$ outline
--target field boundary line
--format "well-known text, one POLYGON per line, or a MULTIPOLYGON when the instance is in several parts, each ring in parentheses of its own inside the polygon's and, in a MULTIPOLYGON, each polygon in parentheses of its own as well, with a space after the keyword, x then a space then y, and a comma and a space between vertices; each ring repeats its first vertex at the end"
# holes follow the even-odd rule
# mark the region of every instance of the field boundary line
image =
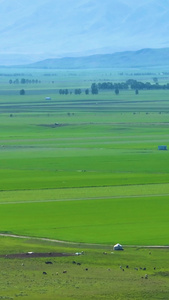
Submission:
POLYGON ((148 197, 146 198, 155 197, 162 197, 169 196, 169 193, 165 194, 152 194, 134 195, 124 195, 110 196, 96 197, 92 197, 74 198, 59 199, 55 199, 37 200, 13 201, 0 202, 0 205, 10 204, 14 204, 39 203, 56 202, 73 201, 77 201, 90 200, 113 199, 130 198, 139 198, 148 197))

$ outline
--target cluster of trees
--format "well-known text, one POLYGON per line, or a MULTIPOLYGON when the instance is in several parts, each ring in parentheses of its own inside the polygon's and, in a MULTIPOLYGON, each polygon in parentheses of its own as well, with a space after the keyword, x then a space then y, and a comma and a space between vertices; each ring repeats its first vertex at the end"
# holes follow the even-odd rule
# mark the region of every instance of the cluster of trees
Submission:
POLYGON ((99 91, 98 85, 96 83, 92 83, 91 88, 91 93, 94 94, 98 94, 98 89, 99 91))
POLYGON ((58 74, 56 73, 46 73, 42 75, 46 76, 58 76, 58 74))
POLYGON ((79 87, 78 89, 75 89, 74 92, 75 95, 79 95, 83 92, 82 91, 79 87))
MULTIPOLYGON (((80 89, 75 89, 74 92, 75 95, 81 94, 82 93, 82 89, 78 88, 80 89)), ((87 96, 90 92, 89 89, 85 89, 84 91, 87 96)))
POLYGON ((150 82, 145 82, 147 83, 140 82, 136 80, 130 79, 126 81, 126 82, 131 89, 146 90, 154 90, 165 89, 169 89, 169 83, 160 85, 158 82, 159 81, 155 78, 153 78, 153 79, 155 83, 151 84, 150 82))
MULTIPOLYGON (((59 89, 59 94, 61 95, 65 95, 72 94, 73 91, 72 90, 70 91, 67 89, 59 89)), ((75 89, 74 92, 75 95, 79 95, 82 94, 82 89, 78 88, 79 89, 75 89)), ((87 96, 89 93, 89 89, 85 89, 85 91, 84 91, 87 96)))
POLYGON ((123 76, 121 75, 134 76, 149 76, 160 75, 160 73, 148 72, 142 72, 130 73, 126 73, 122 72, 118 74, 120 75, 123 76))
POLYGON ((155 77, 154 79, 153 79, 155 83, 151 84, 150 82, 143 83, 133 79, 130 79, 125 82, 117 83, 108 82, 98 83, 92 83, 91 88, 91 90, 93 94, 97 94, 99 90, 114 90, 116 94, 117 94, 119 90, 125 90, 129 89, 138 90, 152 90, 165 89, 169 89, 169 83, 162 85, 160 85, 156 79, 155 77))
MULTIPOLYGON (((0 76, 4 76, 9 77, 14 76, 12 77, 19 76, 23 76, 26 74, 22 73, 9 73, 11 74, 7 73, 0 73, 0 76)), ((32 76, 32 74, 29 74, 29 76, 32 76)))
POLYGON ((119 93, 119 89, 125 89, 123 82, 122 84, 114 84, 110 82, 103 82, 105 83, 101 83, 95 84, 97 83, 92 83, 91 88, 91 93, 94 94, 98 94, 99 90, 102 89, 107 89, 114 90, 116 95, 120 94, 119 93))
POLYGON ((33 84, 31 83, 36 84, 40 83, 42 82, 37 79, 31 79, 33 80, 29 79, 22 78, 21 80, 17 79, 13 80, 11 79, 9 80, 9 84, 33 84))
POLYGON ((119 83, 105 82, 103 83, 98 83, 97 85, 98 89, 108 89, 112 90, 119 89, 123 90, 124 89, 128 89, 128 84, 125 82, 119 83))
POLYGON ((59 89, 59 93, 60 95, 64 95, 65 93, 65 95, 69 94, 69 93, 68 89, 59 89))

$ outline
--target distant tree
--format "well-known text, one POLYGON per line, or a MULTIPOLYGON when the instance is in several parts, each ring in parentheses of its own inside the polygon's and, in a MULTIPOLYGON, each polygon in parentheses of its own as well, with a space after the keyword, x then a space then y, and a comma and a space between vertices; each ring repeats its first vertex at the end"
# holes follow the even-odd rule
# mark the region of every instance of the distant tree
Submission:
POLYGON ((10 78, 9 83, 10 84, 12 84, 12 80, 10 78))
POLYGON ((21 84, 25 84, 26 82, 26 81, 23 77, 21 80, 21 84))
POLYGON ((17 79, 13 82, 16 84, 19 84, 19 79, 17 79))
POLYGON ((157 77, 153 77, 153 79, 154 83, 158 83, 158 78, 157 77))
POLYGON ((115 90, 115 94, 118 95, 119 93, 119 89, 117 87, 115 90))
POLYGON ((98 94, 98 87, 96 83, 92 83, 91 88, 91 93, 94 94, 98 94))
POLYGON ((69 93, 68 89, 59 89, 59 94, 61 95, 65 95, 63 94, 67 95, 69 94, 69 93))
POLYGON ((138 89, 136 89, 135 92, 136 95, 140 94, 139 93, 138 89))
POLYGON ((81 94, 82 93, 81 89, 75 89, 74 91, 75 95, 81 94))
POLYGON ((85 92, 86 95, 90 94, 89 93, 89 89, 86 89, 85 92))
POLYGON ((23 89, 20 90, 20 95, 25 95, 25 90, 23 89))

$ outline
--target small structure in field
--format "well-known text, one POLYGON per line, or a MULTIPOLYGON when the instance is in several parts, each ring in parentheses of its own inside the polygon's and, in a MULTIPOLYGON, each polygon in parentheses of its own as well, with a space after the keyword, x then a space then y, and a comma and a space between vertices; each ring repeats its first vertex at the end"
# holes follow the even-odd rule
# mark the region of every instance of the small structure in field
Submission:
POLYGON ((114 245, 113 249, 116 250, 123 250, 123 249, 122 245, 118 243, 119 244, 114 245))
POLYGON ((165 145, 160 145, 159 147, 158 145, 158 150, 167 150, 167 146, 165 145))
POLYGON ((46 97, 45 100, 51 100, 51 97, 46 97))

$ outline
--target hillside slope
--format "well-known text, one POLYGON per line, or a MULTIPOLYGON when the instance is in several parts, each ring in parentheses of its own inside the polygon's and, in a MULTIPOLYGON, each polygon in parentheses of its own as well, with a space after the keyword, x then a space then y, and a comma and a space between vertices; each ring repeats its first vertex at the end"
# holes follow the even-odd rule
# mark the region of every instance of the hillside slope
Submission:
POLYGON ((162 49, 144 49, 137 51, 118 52, 113 54, 95 55, 83 57, 68 57, 57 59, 49 59, 45 60, 32 64, 31 64, 26 67, 37 68, 43 68, 50 69, 54 68, 63 69, 69 69, 92 68, 100 68, 135 67, 148 67, 165 66, 169 65, 169 48, 164 48, 162 49))

